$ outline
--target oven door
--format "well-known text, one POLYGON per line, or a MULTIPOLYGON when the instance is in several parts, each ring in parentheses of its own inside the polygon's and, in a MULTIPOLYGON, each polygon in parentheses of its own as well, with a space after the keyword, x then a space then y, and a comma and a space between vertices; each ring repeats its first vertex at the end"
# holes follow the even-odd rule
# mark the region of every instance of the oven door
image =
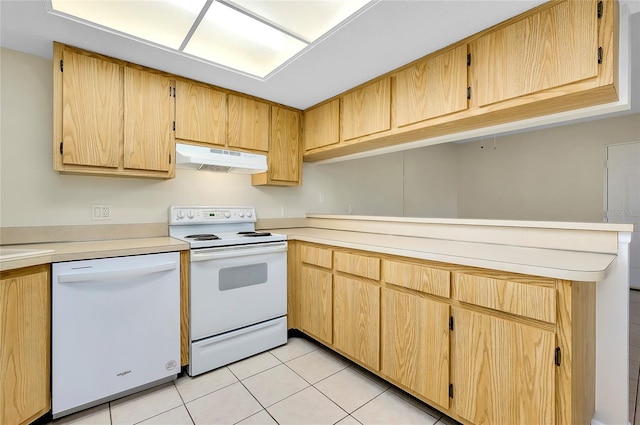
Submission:
POLYGON ((197 340, 285 315, 287 306, 287 241, 279 242, 192 250, 190 266, 190 329, 191 341, 197 340))

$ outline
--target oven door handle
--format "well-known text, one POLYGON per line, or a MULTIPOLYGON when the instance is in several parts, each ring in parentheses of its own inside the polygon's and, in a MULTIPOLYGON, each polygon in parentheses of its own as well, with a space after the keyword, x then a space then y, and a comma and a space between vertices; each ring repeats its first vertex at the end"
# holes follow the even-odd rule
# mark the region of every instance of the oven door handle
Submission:
POLYGON ((204 261, 232 258, 246 256, 260 255, 267 254, 278 253, 287 251, 287 242, 282 243, 278 243, 274 245, 247 248, 249 247, 238 248, 209 250, 191 251, 191 262, 204 261))

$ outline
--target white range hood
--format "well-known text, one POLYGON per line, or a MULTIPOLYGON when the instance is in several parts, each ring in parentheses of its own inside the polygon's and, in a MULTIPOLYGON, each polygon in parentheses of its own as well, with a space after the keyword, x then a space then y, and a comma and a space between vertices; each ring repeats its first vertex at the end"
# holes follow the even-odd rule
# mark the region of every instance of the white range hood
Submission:
POLYGON ((176 167, 220 172, 250 174, 260 173, 268 171, 266 155, 234 151, 225 149, 204 147, 177 143, 176 146, 176 167))

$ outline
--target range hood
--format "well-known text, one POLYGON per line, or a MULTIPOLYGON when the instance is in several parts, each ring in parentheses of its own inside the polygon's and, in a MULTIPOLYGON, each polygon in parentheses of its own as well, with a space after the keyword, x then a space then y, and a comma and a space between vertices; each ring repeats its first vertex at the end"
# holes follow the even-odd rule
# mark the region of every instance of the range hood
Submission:
POLYGON ((176 144, 176 167, 230 173, 252 174, 266 172, 267 170, 267 164, 266 155, 242 152, 216 148, 211 148, 199 146, 183 144, 176 144))

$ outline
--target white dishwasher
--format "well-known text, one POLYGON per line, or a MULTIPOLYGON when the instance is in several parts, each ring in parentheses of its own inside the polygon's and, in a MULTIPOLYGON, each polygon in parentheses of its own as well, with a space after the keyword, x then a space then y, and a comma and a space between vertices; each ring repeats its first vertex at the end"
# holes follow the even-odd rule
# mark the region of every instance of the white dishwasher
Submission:
POLYGON ((180 370, 180 283, 179 252, 54 263, 52 270, 52 412, 54 419, 103 402, 174 379, 180 370))

